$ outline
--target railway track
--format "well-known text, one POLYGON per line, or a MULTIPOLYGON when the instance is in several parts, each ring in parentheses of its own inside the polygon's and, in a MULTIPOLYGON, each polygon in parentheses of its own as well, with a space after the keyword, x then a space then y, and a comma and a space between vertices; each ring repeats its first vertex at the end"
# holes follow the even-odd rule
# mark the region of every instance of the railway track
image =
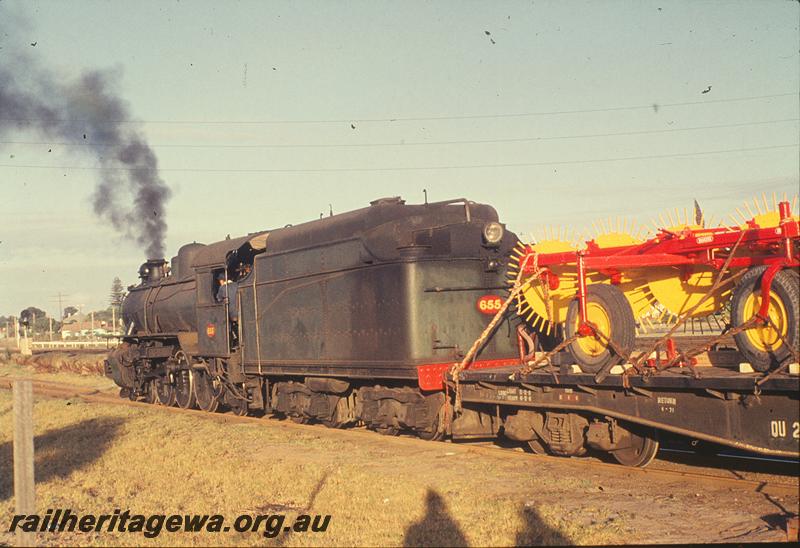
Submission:
MULTIPOLYGON (((583 470, 603 470, 614 475, 636 476, 675 482, 693 482, 707 486, 757 492, 767 495, 782 496, 798 496, 798 464, 784 461, 777 468, 772 461, 764 460, 764 467, 771 471, 759 471, 757 463, 749 462, 746 467, 749 473, 754 471, 761 476, 757 479, 746 478, 740 470, 723 468, 716 461, 713 468, 698 471, 697 466, 709 466, 709 456, 699 456, 695 463, 685 455, 680 459, 656 459, 648 468, 629 468, 613 463, 604 462, 596 458, 568 458, 527 453, 503 443, 469 442, 447 442, 447 451, 480 453, 490 455, 494 458, 517 459, 532 466, 539 462, 550 462, 573 467, 583 470), (782 471, 776 475, 776 468, 782 471)), ((64 399, 77 398, 89 403, 130 406, 170 413, 185 414, 225 423, 262 423, 269 420, 269 426, 306 431, 311 428, 326 428, 320 425, 304 425, 272 417, 240 416, 230 413, 208 413, 201 411, 159 406, 120 398, 114 390, 100 390, 77 385, 31 379, 35 394, 44 397, 64 399)), ((364 428, 339 429, 326 429, 331 435, 361 439, 366 436, 375 441, 376 434, 364 428)), ((409 436, 387 437, 382 438, 386 443, 429 448, 431 443, 409 436)), ((14 379, 0 379, 0 388, 10 390, 14 379)))

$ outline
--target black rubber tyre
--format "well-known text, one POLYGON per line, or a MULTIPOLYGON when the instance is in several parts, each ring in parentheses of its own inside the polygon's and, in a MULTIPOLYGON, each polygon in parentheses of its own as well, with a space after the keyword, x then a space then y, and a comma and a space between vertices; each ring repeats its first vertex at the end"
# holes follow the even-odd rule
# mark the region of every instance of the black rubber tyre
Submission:
MULTIPOLYGON (((633 351, 635 340, 635 321, 631 307, 624 295, 617 287, 607 284, 595 284, 587 286, 587 305, 589 321, 593 321, 593 314, 603 314, 605 325, 597 325, 626 355, 633 351)), ((597 373, 607 366, 615 365, 621 362, 625 356, 620 356, 610 347, 592 352, 586 350, 585 345, 597 339, 584 337, 575 341, 567 347, 572 357, 585 373, 597 373)), ((575 334, 580 318, 579 302, 576 298, 570 304, 567 312, 565 330, 565 338, 570 338, 575 334)), ((597 346, 604 346, 606 341, 600 340, 597 346)))
MULTIPOLYGON (((781 340, 773 335, 775 328, 755 326, 735 335, 734 338, 738 348, 746 361, 750 363, 754 370, 764 372, 776 367, 792 357, 791 347, 797 348, 800 311, 800 278, 796 271, 784 269, 776 274, 772 282, 770 293, 771 304, 769 314, 772 321, 777 323, 779 329, 788 346, 781 340)), ((760 266, 751 269, 742 276, 733 293, 731 305, 731 322, 735 327, 751 319, 761 302, 760 293, 761 278, 768 267, 760 266)))

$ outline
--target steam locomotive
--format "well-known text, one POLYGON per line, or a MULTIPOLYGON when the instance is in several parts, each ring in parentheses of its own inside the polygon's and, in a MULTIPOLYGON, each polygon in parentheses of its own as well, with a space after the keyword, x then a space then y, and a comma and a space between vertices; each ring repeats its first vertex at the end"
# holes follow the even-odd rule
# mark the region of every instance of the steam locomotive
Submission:
MULTIPOLYGON (((444 392, 420 387, 420 372, 433 364, 448 364, 460 359, 486 327, 507 288, 506 265, 517 238, 501 224, 493 207, 463 199, 412 205, 397 197, 374 200, 369 207, 301 224, 204 245, 195 242, 182 246, 169 265, 164 259, 149 260, 139 269, 141 284, 130 288, 121 308, 126 328, 120 345, 107 357, 106 372, 129 398, 214 412, 221 404, 240 414, 256 411, 284 415, 297 422, 317 421, 336 428, 359 422, 386 435, 408 430, 426 439, 438 439, 445 434, 444 392), (236 291, 219 291, 228 284, 236 291)), ((517 334, 507 320, 480 351, 480 360, 500 360, 516 354, 517 334)))

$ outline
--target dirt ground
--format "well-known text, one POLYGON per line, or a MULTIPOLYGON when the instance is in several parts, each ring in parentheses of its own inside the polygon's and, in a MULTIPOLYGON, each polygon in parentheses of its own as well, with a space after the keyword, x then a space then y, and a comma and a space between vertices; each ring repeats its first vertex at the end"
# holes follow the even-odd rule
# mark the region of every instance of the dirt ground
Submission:
MULTIPOLYGON (((79 400, 35 399, 37 506, 40 512, 50 508, 71 508, 73 512, 111 513, 117 508, 138 513, 219 513, 232 521, 238 514, 331 514, 330 526, 325 533, 285 533, 268 540, 259 533, 166 533, 152 540, 135 533, 43 534, 36 539, 42 544, 141 545, 456 545, 624 544, 782 541, 786 539, 781 515, 798 512, 798 496, 783 497, 662 480, 592 468, 568 459, 556 462, 535 457, 510 459, 503 450, 485 451, 447 443, 385 437, 371 432, 330 430, 320 426, 302 426, 266 419, 259 423, 236 424, 213 421, 200 414, 168 413, 158 409, 89 403, 79 400)), ((0 389, 0 531, 7 530, 14 508, 11 474, 11 394, 0 389)), ((112 383, 101 377, 63 373, 35 373, 32 367, 2 365, 0 377, 23 375, 113 390, 112 383)), ((0 544, 14 541, 9 533, 0 532, 0 544)))

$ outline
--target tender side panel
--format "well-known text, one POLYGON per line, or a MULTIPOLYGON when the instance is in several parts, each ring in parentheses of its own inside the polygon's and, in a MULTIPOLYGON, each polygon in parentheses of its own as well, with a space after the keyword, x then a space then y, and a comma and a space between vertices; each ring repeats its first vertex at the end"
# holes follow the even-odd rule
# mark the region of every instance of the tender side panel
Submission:
MULTIPOLYGON (((244 362, 252 370, 260 363, 262 371, 301 374, 345 374, 416 378, 416 365, 455 360, 458 354, 464 354, 492 318, 479 312, 476 305, 478 298, 488 293, 501 294, 502 276, 496 272, 486 272, 485 262, 479 259, 437 259, 413 260, 335 269, 342 266, 341 255, 311 251, 259 258, 256 262, 256 272, 240 284, 241 312, 244 342, 244 362), (301 276, 301 272, 319 272, 301 276)), ((482 352, 481 357, 506 356, 515 352, 512 329, 503 326, 482 352)))

